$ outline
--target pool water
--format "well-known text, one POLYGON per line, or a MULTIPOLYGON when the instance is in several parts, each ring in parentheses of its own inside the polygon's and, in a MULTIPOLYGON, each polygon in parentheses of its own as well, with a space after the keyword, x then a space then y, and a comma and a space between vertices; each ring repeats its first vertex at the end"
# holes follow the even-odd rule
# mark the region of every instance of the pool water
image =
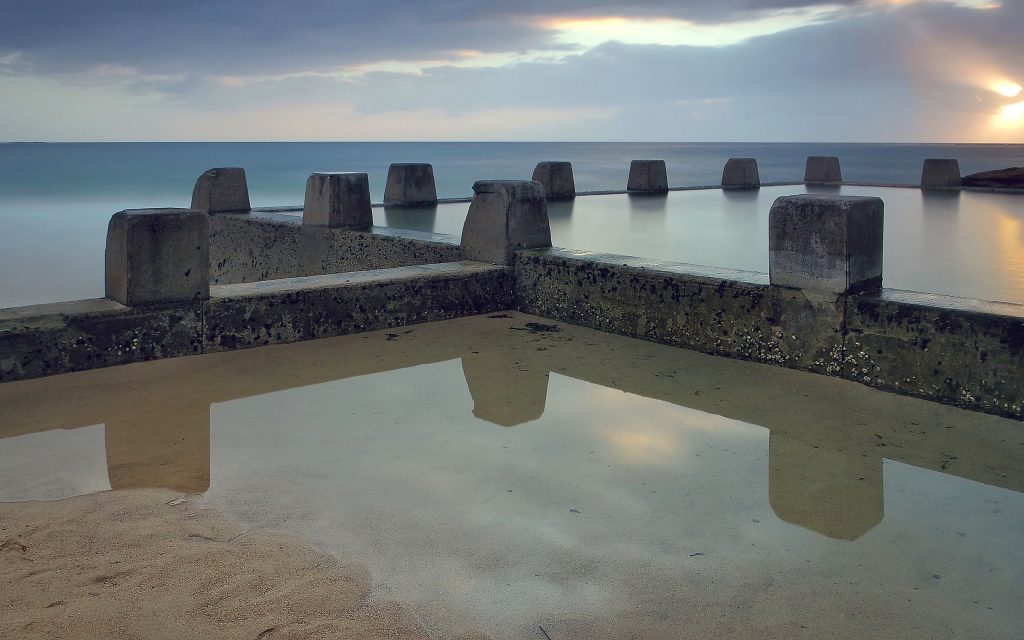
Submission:
POLYGON ((305 343, 153 362, 0 385, 0 501, 53 500, 104 491, 158 486, 238 519, 248 531, 285 531, 342 560, 368 565, 376 590, 411 606, 432 638, 477 628, 503 638, 580 638, 777 637, 1020 638, 1024 633, 1019 604, 1024 582, 1024 432, 1016 421, 888 394, 841 380, 684 351, 509 312, 305 343))
MULTIPOLYGON (((876 195, 885 201, 884 285, 890 287, 997 301, 1024 303, 1024 195, 965 192, 923 192, 918 189, 843 186, 813 190, 846 195, 876 195)), ((604 195, 578 197, 574 202, 550 204, 549 211, 554 245, 572 249, 614 253, 702 265, 768 272, 768 212, 776 197, 807 192, 802 185, 746 191, 698 190, 670 192, 667 196, 604 195)), ((5 230, 0 239, 0 308, 103 296, 103 261, 106 227, 110 216, 125 204, 96 197, 57 207, 45 200, 0 200, 0 220, 5 230)), ((460 236, 469 203, 458 203, 429 208, 374 208, 374 224, 460 236)), ((167 200, 139 195, 133 207, 167 206, 167 200)))
MULTIPOLYGON (((885 202, 884 283, 887 287, 997 301, 1024 303, 1024 196, 992 193, 928 191, 907 188, 786 186, 747 191, 696 190, 671 192, 666 196, 603 195, 578 197, 574 202, 548 204, 554 246, 768 273, 768 216, 772 204, 777 197, 807 192, 880 197, 885 202)), ((425 210, 393 208, 375 210, 375 224, 460 236, 468 204, 448 204, 425 210)))

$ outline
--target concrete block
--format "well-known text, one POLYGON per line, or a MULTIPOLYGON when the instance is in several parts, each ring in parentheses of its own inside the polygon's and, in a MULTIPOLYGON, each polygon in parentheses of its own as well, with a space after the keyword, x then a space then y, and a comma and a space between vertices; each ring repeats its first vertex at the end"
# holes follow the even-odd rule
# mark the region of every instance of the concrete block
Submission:
POLYGON ((209 227, 207 213, 189 209, 144 209, 120 211, 112 217, 108 226, 105 256, 105 296, 126 306, 160 302, 209 299, 209 227))
POLYGON ((246 212, 251 209, 245 172, 243 168, 216 168, 205 171, 197 180, 193 191, 191 209, 209 213, 234 212, 246 212))
POLYGON ((396 163, 390 165, 385 189, 384 204, 405 206, 435 205, 437 201, 435 182, 432 165, 425 163, 396 163))
POLYGON ((627 190, 632 192, 663 193, 668 191, 668 185, 666 165, 664 160, 632 160, 627 183, 627 190))
POLYGON ((843 181, 839 159, 840 158, 832 156, 827 157, 823 156, 809 156, 806 161, 804 183, 839 183, 843 181))
POLYGON ((771 284, 786 287, 821 291, 835 294, 856 293, 880 289, 882 280, 883 204, 881 199, 873 197, 800 195, 779 197, 771 207, 769 225, 769 267, 771 284))
POLYGON ((534 169, 532 180, 542 183, 544 190, 544 195, 547 200, 569 200, 575 198, 576 194, 572 166, 570 162, 540 162, 534 169))
POLYGON ((373 225, 368 178, 367 173, 341 172, 316 172, 307 179, 303 213, 303 224, 330 228, 367 229, 373 225))
POLYGON ((961 176, 958 161, 954 159, 925 159, 923 165, 921 183, 922 188, 959 188, 961 184, 961 176))
POLYGON ((756 158, 730 158, 727 162, 724 168, 721 184, 723 188, 747 189, 760 188, 760 180, 756 158))
POLYGON ((461 245, 466 259, 507 265, 512 264, 515 250, 551 247, 551 238, 547 209, 542 183, 529 181, 478 181, 473 185, 474 195, 464 226, 461 245))

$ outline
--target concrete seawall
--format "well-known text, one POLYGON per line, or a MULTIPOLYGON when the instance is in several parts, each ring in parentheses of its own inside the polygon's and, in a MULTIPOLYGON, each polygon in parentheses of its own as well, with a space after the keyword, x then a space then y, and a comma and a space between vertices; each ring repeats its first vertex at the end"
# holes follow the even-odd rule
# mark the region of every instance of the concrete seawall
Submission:
POLYGON ((210 300, 132 307, 101 299, 0 310, 0 383, 149 360, 312 339, 503 310, 514 306, 510 268, 471 262, 449 263, 211 287, 210 300))
POLYGON ((229 284, 426 264, 458 261, 463 257, 457 240, 446 236, 373 226, 368 232, 305 226, 298 216, 269 213, 248 214, 222 214, 210 217, 209 255, 211 284, 229 284))
POLYGON ((1024 418, 1024 306, 986 302, 887 289, 876 294, 828 295, 770 285, 764 274, 557 249, 519 252, 516 264, 516 294, 520 311, 633 337, 719 355, 804 370, 857 381, 878 388, 1016 418, 1024 418))
POLYGON ((523 181, 478 182, 461 244, 446 236, 380 228, 357 230, 306 224, 299 217, 261 212, 207 214, 193 209, 122 212, 115 220, 136 220, 137 234, 108 234, 108 256, 141 256, 147 270, 132 275, 133 259, 108 261, 108 282, 124 276, 126 302, 138 291, 150 296, 132 307, 104 299, 0 310, 0 383, 147 360, 307 340, 510 309, 658 343, 848 379, 882 389, 1024 420, 1024 306, 882 289, 882 202, 876 198, 804 196, 780 198, 772 208, 770 227, 771 275, 552 248, 542 183, 523 181), (194 294, 182 278, 195 280, 196 272, 147 249, 161 233, 167 247, 185 238, 201 257, 206 247, 173 221, 198 217, 208 226, 208 260, 196 258, 190 266, 208 272, 209 290, 194 294), (169 275, 140 280, 134 276, 165 272, 169 275))

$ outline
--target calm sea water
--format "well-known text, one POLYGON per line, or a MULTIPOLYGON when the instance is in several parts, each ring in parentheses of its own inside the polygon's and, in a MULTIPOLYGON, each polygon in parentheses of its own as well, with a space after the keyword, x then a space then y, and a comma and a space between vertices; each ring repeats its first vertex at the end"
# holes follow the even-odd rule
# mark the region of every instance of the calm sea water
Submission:
MULTIPOLYGON (((301 205, 306 177, 313 171, 363 171, 369 173, 372 199, 381 201, 390 162, 432 162, 440 198, 470 196, 473 181, 481 179, 529 179, 538 160, 573 161, 577 190, 624 189, 630 159, 665 158, 671 186, 716 185, 728 157, 756 157, 763 182, 800 181, 807 155, 838 155, 848 181, 914 184, 919 181, 922 161, 929 157, 957 157, 964 173, 1024 164, 1024 145, 501 143, 84 143, 80 144, 0 144, 0 302, 1 307, 102 296, 103 247, 107 220, 116 211, 127 208, 188 206, 194 181, 203 170, 221 165, 246 167, 253 206, 301 205)), ((1024 303, 1024 197, 979 198, 974 194, 928 204, 916 190, 897 196, 898 203, 887 202, 887 265, 909 265, 919 276, 907 277, 907 268, 886 268, 887 285, 1024 303), (891 235, 901 228, 918 235, 891 235)), ((762 226, 775 191, 762 190, 761 194, 725 195, 717 191, 694 197, 676 193, 661 201, 635 202, 622 196, 582 198, 569 210, 552 210, 556 246, 611 251, 717 266, 766 270, 767 239, 762 226)), ((377 212, 378 224, 423 229, 426 221, 397 212, 377 212)), ((437 211, 437 232, 459 232, 464 208, 437 211)))

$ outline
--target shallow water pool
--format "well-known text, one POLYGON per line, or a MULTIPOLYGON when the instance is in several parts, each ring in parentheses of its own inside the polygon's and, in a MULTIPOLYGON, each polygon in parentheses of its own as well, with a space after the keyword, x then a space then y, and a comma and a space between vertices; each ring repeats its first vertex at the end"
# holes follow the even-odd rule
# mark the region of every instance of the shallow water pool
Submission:
POLYGON ((846 381, 688 352, 509 312, 306 343, 154 362, 0 385, 0 501, 52 500, 103 491, 159 486, 239 520, 248 531, 287 531, 342 560, 368 565, 378 592, 407 603, 433 639, 477 628, 500 638, 586 638, 779 637, 1019 638, 1024 632, 1018 601, 1024 585, 1024 438, 1018 422, 876 391, 846 381))

